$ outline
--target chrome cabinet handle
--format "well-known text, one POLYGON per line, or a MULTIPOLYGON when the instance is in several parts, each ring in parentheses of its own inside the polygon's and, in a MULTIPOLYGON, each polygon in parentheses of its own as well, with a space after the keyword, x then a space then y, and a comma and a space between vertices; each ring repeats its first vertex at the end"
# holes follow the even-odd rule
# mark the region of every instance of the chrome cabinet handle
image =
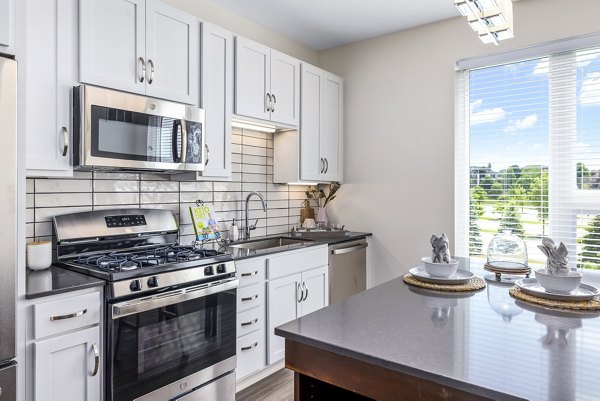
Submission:
POLYGON ((244 302, 251 301, 257 299, 258 299, 259 295, 257 294, 254 295, 249 297, 247 297, 241 298, 241 301, 244 302))
POLYGON ((140 62, 141 66, 141 75, 139 79, 139 81, 143 83, 146 77, 146 66, 145 61, 143 57, 139 57, 138 61, 140 62))
POLYGON ((271 107, 271 111, 274 112, 275 110, 276 98, 275 94, 272 94, 273 103, 272 103, 271 107))
POLYGON ((91 375, 92 377, 97 375, 99 368, 100 359, 99 350, 97 344, 93 343, 95 344, 92 344, 92 349, 94 354, 94 358, 95 362, 94 363, 94 367, 93 371, 91 375))
POLYGON ((251 321, 247 322, 240 323, 242 327, 249 326, 253 324, 256 324, 258 322, 258 318, 255 319, 251 321))
POLYGON ((308 297, 309 293, 308 287, 306 285, 304 281, 302 284, 304 291, 305 289, 305 294, 303 299, 302 300, 302 301, 306 301, 307 297, 308 297))
POLYGON ((209 146, 206 144, 205 143, 206 157, 205 166, 208 165, 210 158, 209 160, 210 153, 209 146))
POLYGON ((68 131, 66 127, 62 127, 63 137, 63 144, 64 142, 62 154, 63 157, 67 156, 69 147, 69 136, 68 131))
POLYGON ((255 343, 249 346, 243 347, 241 347, 241 351, 245 351, 250 350, 258 346, 258 342, 255 342, 255 343))
POLYGON ((271 96, 268 92, 266 95, 266 109, 268 112, 272 111, 271 108, 271 96))
POLYGON ((147 83, 152 84, 154 80, 154 76, 155 70, 153 61, 150 59, 148 59, 148 62, 150 66, 150 76, 147 83))
POLYGON ((52 316, 50 318, 51 321, 55 321, 68 319, 77 317, 82 316, 87 313, 87 309, 86 309, 73 313, 64 315, 52 316))
POLYGON ((298 292, 300 295, 299 300, 297 297, 297 301, 298 303, 302 302, 304 295, 304 293, 301 282, 299 285, 298 283, 298 292))
POLYGON ((324 171, 324 159, 322 158, 320 158, 321 164, 321 168, 320 173, 322 174, 324 171))
POLYGON ((326 165, 326 167, 324 173, 327 173, 328 171, 329 166, 328 161, 328 159, 326 158, 324 158, 326 165))
POLYGON ((248 277, 253 276, 258 274, 258 271, 254 271, 252 272, 247 273, 243 273, 242 272, 241 277, 248 277))

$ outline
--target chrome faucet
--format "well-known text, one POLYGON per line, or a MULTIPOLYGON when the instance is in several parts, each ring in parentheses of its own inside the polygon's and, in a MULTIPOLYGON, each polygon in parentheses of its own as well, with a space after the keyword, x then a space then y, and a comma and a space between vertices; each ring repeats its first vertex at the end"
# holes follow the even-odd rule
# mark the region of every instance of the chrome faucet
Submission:
POLYGON ((250 239, 250 232, 256 229, 257 220, 254 224, 250 226, 248 220, 249 212, 248 207, 249 209, 249 201, 251 197, 255 195, 261 200, 263 211, 267 212, 266 202, 261 194, 257 192, 252 192, 246 197, 245 206, 245 218, 244 235, 243 239, 247 240, 250 239))

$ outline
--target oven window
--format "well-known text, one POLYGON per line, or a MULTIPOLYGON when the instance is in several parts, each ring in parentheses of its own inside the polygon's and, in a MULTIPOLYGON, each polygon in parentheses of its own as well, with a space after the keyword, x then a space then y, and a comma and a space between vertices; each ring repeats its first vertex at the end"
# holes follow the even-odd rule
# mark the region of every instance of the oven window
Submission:
POLYGON ((108 345, 110 349, 108 372, 109 393, 112 401, 132 400, 226 359, 234 356, 236 351, 236 290, 231 290, 113 320, 109 324, 109 336, 108 345))
POLYGON ((181 162, 181 120, 177 119, 98 106, 91 106, 92 128, 91 132, 92 147, 91 151, 92 156, 116 159, 171 163, 176 162, 181 162))

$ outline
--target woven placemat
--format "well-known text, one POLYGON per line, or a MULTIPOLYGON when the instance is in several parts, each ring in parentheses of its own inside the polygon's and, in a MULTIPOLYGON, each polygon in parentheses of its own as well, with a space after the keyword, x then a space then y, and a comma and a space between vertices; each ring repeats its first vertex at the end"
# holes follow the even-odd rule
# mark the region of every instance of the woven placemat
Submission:
POLYGON ((441 291, 458 292, 473 291, 481 289, 486 287, 486 284, 484 280, 478 277, 474 277, 470 279, 467 283, 461 284, 437 284, 424 282, 416 278, 410 273, 406 273, 402 278, 405 283, 415 286, 423 288, 441 291))
POLYGON ((537 297, 523 292, 518 287, 514 286, 509 289, 510 296, 523 301, 552 308, 573 310, 577 310, 600 311, 600 297, 597 296, 590 300, 584 301, 565 301, 553 300, 537 297))

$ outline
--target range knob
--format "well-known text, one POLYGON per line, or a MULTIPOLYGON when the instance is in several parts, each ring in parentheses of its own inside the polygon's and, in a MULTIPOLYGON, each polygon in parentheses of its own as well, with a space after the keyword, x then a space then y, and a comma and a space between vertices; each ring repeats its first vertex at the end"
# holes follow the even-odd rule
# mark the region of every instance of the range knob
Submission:
POLYGON ((136 279, 137 280, 133 280, 130 284, 130 290, 135 292, 136 291, 141 291, 142 289, 142 285, 141 281, 136 279))
POLYGON ((156 276, 151 276, 153 277, 148 278, 147 283, 148 287, 153 288, 158 287, 159 284, 158 279, 156 276))
POLYGON ((204 273, 206 275, 214 275, 214 271, 213 266, 207 266, 206 268, 205 266, 204 273))
POLYGON ((217 267, 217 273, 226 273, 226 265, 224 264, 219 264, 217 267))

